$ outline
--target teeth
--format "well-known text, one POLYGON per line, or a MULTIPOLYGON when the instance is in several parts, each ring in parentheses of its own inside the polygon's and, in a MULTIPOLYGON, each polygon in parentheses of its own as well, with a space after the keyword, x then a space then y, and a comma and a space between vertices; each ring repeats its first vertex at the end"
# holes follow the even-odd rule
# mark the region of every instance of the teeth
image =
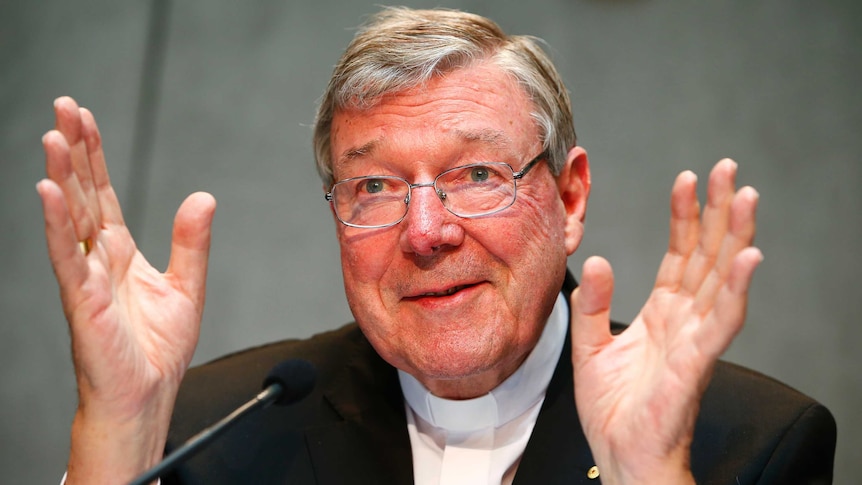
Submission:
POLYGON ((460 290, 464 288, 464 286, 457 286, 448 289, 442 292, 431 292, 422 294, 423 297, 428 296, 447 296, 451 295, 460 290))

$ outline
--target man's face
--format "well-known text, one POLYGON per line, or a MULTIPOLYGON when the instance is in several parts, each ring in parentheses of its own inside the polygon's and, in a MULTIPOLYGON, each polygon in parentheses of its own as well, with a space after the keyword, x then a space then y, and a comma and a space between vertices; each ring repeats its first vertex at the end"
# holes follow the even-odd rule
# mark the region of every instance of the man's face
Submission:
MULTIPOLYGON (((535 345, 560 289, 565 272, 566 258, 579 243, 589 181, 584 153, 576 180, 584 179, 585 187, 557 183, 546 163, 539 163, 519 182, 514 206, 490 216, 466 220, 447 212, 432 188, 414 188, 406 218, 395 226, 379 229, 359 229, 337 224, 346 294, 352 311, 360 327, 380 355, 391 364, 415 376, 436 395, 453 398, 467 398, 486 393, 513 372, 535 345), (576 205, 568 195, 580 191, 576 205)), ((430 182, 445 169, 480 161, 507 162, 517 171, 542 151, 538 130, 530 115, 533 106, 517 84, 493 65, 482 64, 453 72, 422 87, 386 96, 371 109, 338 111, 334 117, 331 138, 335 180, 366 175, 396 175, 414 183, 430 182)))

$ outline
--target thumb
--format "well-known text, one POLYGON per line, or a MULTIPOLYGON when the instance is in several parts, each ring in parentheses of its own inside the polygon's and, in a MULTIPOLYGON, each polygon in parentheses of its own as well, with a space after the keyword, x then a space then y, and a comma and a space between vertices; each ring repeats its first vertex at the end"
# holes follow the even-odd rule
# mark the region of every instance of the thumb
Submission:
POLYGON ((204 192, 197 192, 187 197, 178 210, 174 220, 170 260, 166 272, 172 275, 198 307, 202 308, 205 298, 207 268, 211 237, 211 228, 216 206, 216 201, 212 195, 204 192))
POLYGON ((573 357, 575 363, 594 354, 610 342, 613 338, 610 332, 610 311, 614 282, 612 268, 606 259, 596 256, 587 259, 583 266, 580 286, 573 292, 571 299, 571 314, 573 357))

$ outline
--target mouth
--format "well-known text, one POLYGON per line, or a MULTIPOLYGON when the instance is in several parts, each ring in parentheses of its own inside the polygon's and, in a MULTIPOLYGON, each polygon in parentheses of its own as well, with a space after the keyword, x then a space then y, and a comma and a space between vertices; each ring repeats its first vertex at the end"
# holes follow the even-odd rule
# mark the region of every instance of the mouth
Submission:
POLYGON ((430 291, 419 293, 415 295, 403 298, 406 300, 413 300, 413 301, 425 298, 433 298, 448 297, 467 289, 477 286, 479 284, 464 284, 460 285, 457 285, 437 291, 430 291))
POLYGON ((472 285, 459 285, 447 289, 443 291, 435 292, 429 292, 419 295, 419 297, 428 297, 447 296, 451 295, 472 285))

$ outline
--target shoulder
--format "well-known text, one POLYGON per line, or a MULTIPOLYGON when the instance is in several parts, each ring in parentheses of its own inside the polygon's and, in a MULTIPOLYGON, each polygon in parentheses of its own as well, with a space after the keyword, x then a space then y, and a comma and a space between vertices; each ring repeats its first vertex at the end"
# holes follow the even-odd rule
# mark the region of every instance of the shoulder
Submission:
POLYGON ((718 361, 712 380, 702 399, 700 424, 704 433, 709 432, 714 437, 721 432, 719 423, 714 421, 714 417, 718 417, 728 419, 735 423, 750 425, 749 438, 754 438, 755 430, 762 429, 761 433, 780 434, 808 416, 819 418, 825 427, 834 427, 834 420, 828 410, 812 398, 773 378, 753 370, 732 363, 718 361))
POLYGON ((346 366, 375 365, 376 354, 355 324, 349 324, 338 329, 319 334, 307 339, 289 339, 235 352, 188 370, 179 390, 171 423, 171 441, 183 440, 221 418, 259 393, 264 380, 272 368, 279 363, 291 359, 303 359, 312 363, 316 370, 317 380, 314 391, 301 405, 293 406, 298 411, 311 411, 310 405, 305 402, 320 404, 322 391, 333 386, 332 381, 342 375, 346 366))
MULTIPOLYGON (((711 381, 702 398, 691 449, 691 468, 698 484, 810 484, 831 483, 837 431, 835 420, 827 408, 809 396, 769 376, 733 363, 717 361, 711 381)), ((626 326, 612 322, 612 332, 616 334, 625 330, 626 326)))
POLYGON ((349 324, 340 328, 315 335, 307 339, 288 339, 246 349, 225 355, 207 363, 189 369, 183 382, 183 388, 206 386, 217 382, 220 393, 235 387, 259 389, 267 373, 278 363, 288 359, 302 359, 310 361, 322 376, 332 375, 338 366, 343 366, 345 355, 368 350, 370 347, 356 324, 349 324))
POLYGON ((692 468, 699 483, 757 483, 817 483, 831 474, 836 435, 836 425, 831 413, 821 404, 802 393, 764 374, 728 362, 718 362, 711 382, 703 397, 692 447, 692 468))
POLYGON ((201 365, 190 368, 183 379, 177 401, 175 415, 190 405, 196 409, 214 402, 226 409, 231 409, 254 397, 262 388, 263 380, 275 365, 288 359, 303 359, 311 362, 317 372, 318 388, 323 387, 346 365, 348 356, 353 356, 353 360, 366 358, 370 355, 376 355, 356 324, 352 323, 339 328, 318 334, 306 339, 291 339, 278 341, 228 354, 201 365))
MULTIPOLYGON (((317 379, 313 391, 304 399, 288 406, 270 406, 247 416, 168 477, 163 484, 270 483, 312 483, 313 467, 306 437, 307 431, 340 429, 341 424, 356 419, 355 415, 363 413, 367 407, 381 408, 381 398, 400 394, 396 372, 377 355, 354 323, 338 329, 300 340, 285 340, 233 353, 189 370, 182 383, 175 405, 166 446, 167 453, 192 436, 226 416, 258 394, 267 375, 276 364, 289 359, 303 359, 312 363, 316 369, 317 379)), ((403 404, 387 402, 382 403, 403 413, 403 404)))

